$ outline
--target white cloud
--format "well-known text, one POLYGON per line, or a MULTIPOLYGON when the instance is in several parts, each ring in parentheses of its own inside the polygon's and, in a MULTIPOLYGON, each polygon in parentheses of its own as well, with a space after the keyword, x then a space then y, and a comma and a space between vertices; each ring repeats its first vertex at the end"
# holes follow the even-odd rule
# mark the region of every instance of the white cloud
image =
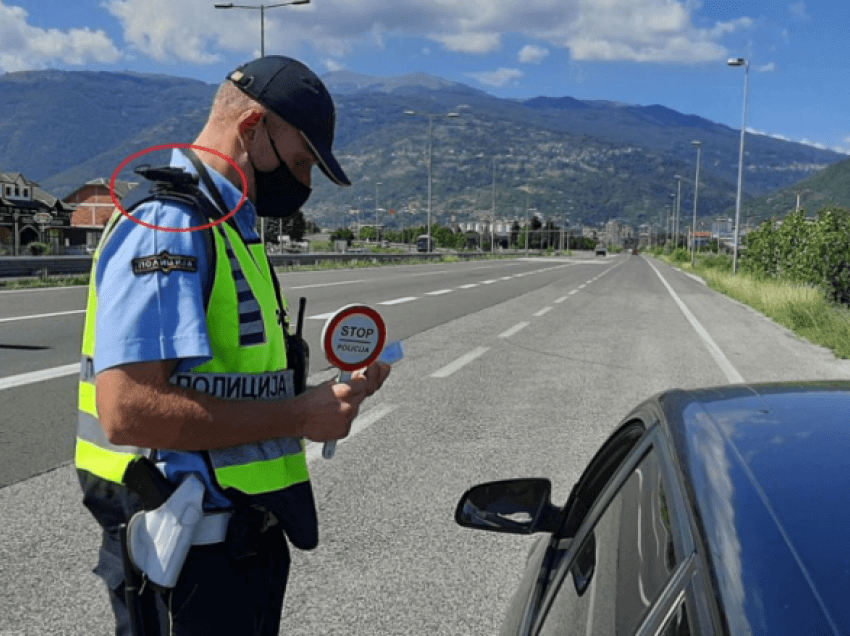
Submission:
POLYGON ((573 59, 593 61, 614 61, 692 63, 719 60, 725 56, 726 50, 719 41, 723 37, 738 30, 752 27, 753 20, 743 17, 725 22, 718 22, 711 28, 696 28, 690 20, 691 6, 665 0, 607 0, 603 3, 592 0, 576 0, 580 12, 574 22, 563 27, 563 44, 569 48, 573 59))
POLYGON ((723 22, 718 22, 710 31, 712 38, 719 38, 725 35, 733 33, 738 30, 753 27, 754 21, 748 17, 742 17, 734 20, 723 22))
MULTIPOLYGON (((281 7, 266 11, 266 52, 296 55, 307 46, 322 56, 340 58, 361 47, 383 47, 387 37, 425 37, 456 53, 485 54, 500 49, 503 35, 516 34, 553 46, 569 48, 573 60, 689 63, 722 60, 727 52, 721 41, 726 35, 753 26, 751 18, 742 17, 697 28, 690 18, 700 5, 693 0, 463 0, 397 0, 389 4, 383 0, 324 0, 301 6, 281 7)), ((138 51, 157 60, 181 60, 202 64, 216 60, 216 51, 258 52, 258 11, 236 9, 215 11, 207 0, 104 0, 103 6, 122 23, 127 41, 138 51)), ((529 48, 523 55, 527 58, 537 54, 529 48)))
POLYGON ((804 2, 795 2, 789 6, 789 10, 792 16, 800 20, 808 20, 812 17, 806 12, 806 6, 804 2))
POLYGON ((520 69, 500 68, 495 71, 491 71, 475 73, 468 73, 467 75, 475 79, 482 84, 497 87, 502 87, 512 81, 523 77, 524 73, 520 69))
MULTIPOLYGON (((102 6, 121 22, 124 32, 124 38, 137 50, 160 62, 166 62, 174 59, 199 64, 208 64, 218 61, 218 55, 205 51, 208 42, 207 26, 219 18, 218 13, 209 5, 195 1, 176 3, 169 0, 153 0, 146 2, 135 0, 106 0, 102 6)), ((236 16, 230 26, 233 32, 247 30, 247 25, 243 25, 242 15, 236 16)), ((222 32, 220 40, 227 40, 226 35, 222 32)))
POLYGON ((519 52, 518 57, 520 63, 538 63, 550 54, 547 49, 534 45, 525 45, 519 52))
POLYGON ((450 51, 466 53, 476 53, 480 54, 489 53, 499 49, 500 45, 500 33, 459 33, 450 35, 432 35, 431 38, 441 43, 450 51))
POLYGON ((92 62, 110 63, 118 61, 122 55, 104 32, 77 28, 64 31, 34 27, 27 23, 28 13, 23 8, 6 5, 0 0, 0 69, 7 72, 48 67, 57 64, 81 65, 92 62))
POLYGON ((336 60, 332 59, 326 59, 323 63, 327 71, 332 72, 344 70, 344 66, 336 60))
POLYGON ((754 70, 757 72, 767 73, 772 72, 776 70, 776 64, 773 62, 771 62, 766 64, 754 67, 754 70))

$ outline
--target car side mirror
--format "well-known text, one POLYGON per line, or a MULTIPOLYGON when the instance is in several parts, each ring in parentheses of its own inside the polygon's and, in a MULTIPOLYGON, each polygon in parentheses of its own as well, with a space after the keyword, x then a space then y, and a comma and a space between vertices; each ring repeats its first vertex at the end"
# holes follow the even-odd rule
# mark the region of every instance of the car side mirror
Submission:
POLYGON ((562 509, 550 503, 551 483, 548 479, 519 479, 491 482, 476 485, 464 493, 456 507, 455 522, 464 527, 514 534, 530 534, 538 532, 554 532, 557 528, 557 519, 562 509))

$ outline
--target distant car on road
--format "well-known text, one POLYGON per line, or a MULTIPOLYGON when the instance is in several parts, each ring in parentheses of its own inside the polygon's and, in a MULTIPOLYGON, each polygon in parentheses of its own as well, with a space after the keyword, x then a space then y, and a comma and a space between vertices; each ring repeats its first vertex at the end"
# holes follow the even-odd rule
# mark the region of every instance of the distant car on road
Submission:
POLYGON ((633 248, 632 251, 632 255, 638 255, 639 253, 639 252, 637 248, 633 248))
POLYGON ((850 381, 824 381, 720 386, 695 390, 667 390, 641 403, 622 422, 588 464, 562 508, 551 503, 549 479, 517 479, 479 484, 464 493, 454 515, 461 526, 514 534, 541 533, 529 551, 524 574, 511 601, 500 633, 504 636, 570 634, 759 635, 850 634, 850 561, 846 555, 850 532, 850 491, 848 484, 850 381))
POLYGON ((607 249, 604 243, 598 243, 595 247, 595 255, 598 256, 607 256, 607 249))

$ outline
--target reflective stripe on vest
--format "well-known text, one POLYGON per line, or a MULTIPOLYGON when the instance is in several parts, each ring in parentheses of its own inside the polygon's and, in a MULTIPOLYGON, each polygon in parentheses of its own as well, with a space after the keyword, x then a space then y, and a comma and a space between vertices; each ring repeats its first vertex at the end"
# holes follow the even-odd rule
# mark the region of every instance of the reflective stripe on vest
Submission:
MULTIPOLYGON (((207 326, 213 358, 187 373, 179 373, 170 379, 172 383, 227 399, 228 391, 237 399, 282 399, 294 395, 292 371, 287 369, 286 354, 277 301, 267 259, 260 243, 247 245, 232 227, 223 222, 212 230, 217 257, 212 288, 207 308, 207 326)), ((222 488, 233 487, 249 495, 276 491, 309 480, 303 440, 299 438, 278 438, 208 451, 214 471, 213 477, 222 488)), ((104 237, 94 255, 83 339, 83 360, 79 389, 79 415, 76 466, 104 479, 120 482, 124 469, 134 455, 147 450, 111 445, 106 438, 97 416, 92 364, 84 359, 94 357, 96 302, 95 270, 101 249, 115 225, 124 218, 117 212, 104 233, 104 237)))
POLYGON ((75 447, 75 465, 77 469, 86 471, 111 482, 122 483, 122 478, 128 464, 136 456, 150 453, 148 449, 131 446, 120 446, 111 444, 108 440, 98 418, 96 403, 93 360, 95 341, 95 325, 97 301, 95 283, 96 266, 102 245, 123 217, 120 213, 116 213, 105 226, 102 240, 94 255, 92 262, 82 343, 82 354, 78 392, 78 418, 77 437, 75 447))

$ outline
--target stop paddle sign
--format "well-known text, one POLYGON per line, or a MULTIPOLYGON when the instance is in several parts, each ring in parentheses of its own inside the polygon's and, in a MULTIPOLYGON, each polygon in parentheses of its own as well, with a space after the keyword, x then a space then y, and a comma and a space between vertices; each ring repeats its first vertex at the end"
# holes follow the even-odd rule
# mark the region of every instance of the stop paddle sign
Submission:
MULTIPOLYGON (((321 340, 324 353, 330 363, 341 370, 337 382, 345 382, 349 380, 352 372, 370 365, 377 360, 381 353, 386 339, 386 326, 379 313, 366 305, 351 304, 343 307, 328 319, 322 331, 321 340)), ((328 441, 323 445, 323 457, 330 459, 334 456, 336 441, 328 441)))

